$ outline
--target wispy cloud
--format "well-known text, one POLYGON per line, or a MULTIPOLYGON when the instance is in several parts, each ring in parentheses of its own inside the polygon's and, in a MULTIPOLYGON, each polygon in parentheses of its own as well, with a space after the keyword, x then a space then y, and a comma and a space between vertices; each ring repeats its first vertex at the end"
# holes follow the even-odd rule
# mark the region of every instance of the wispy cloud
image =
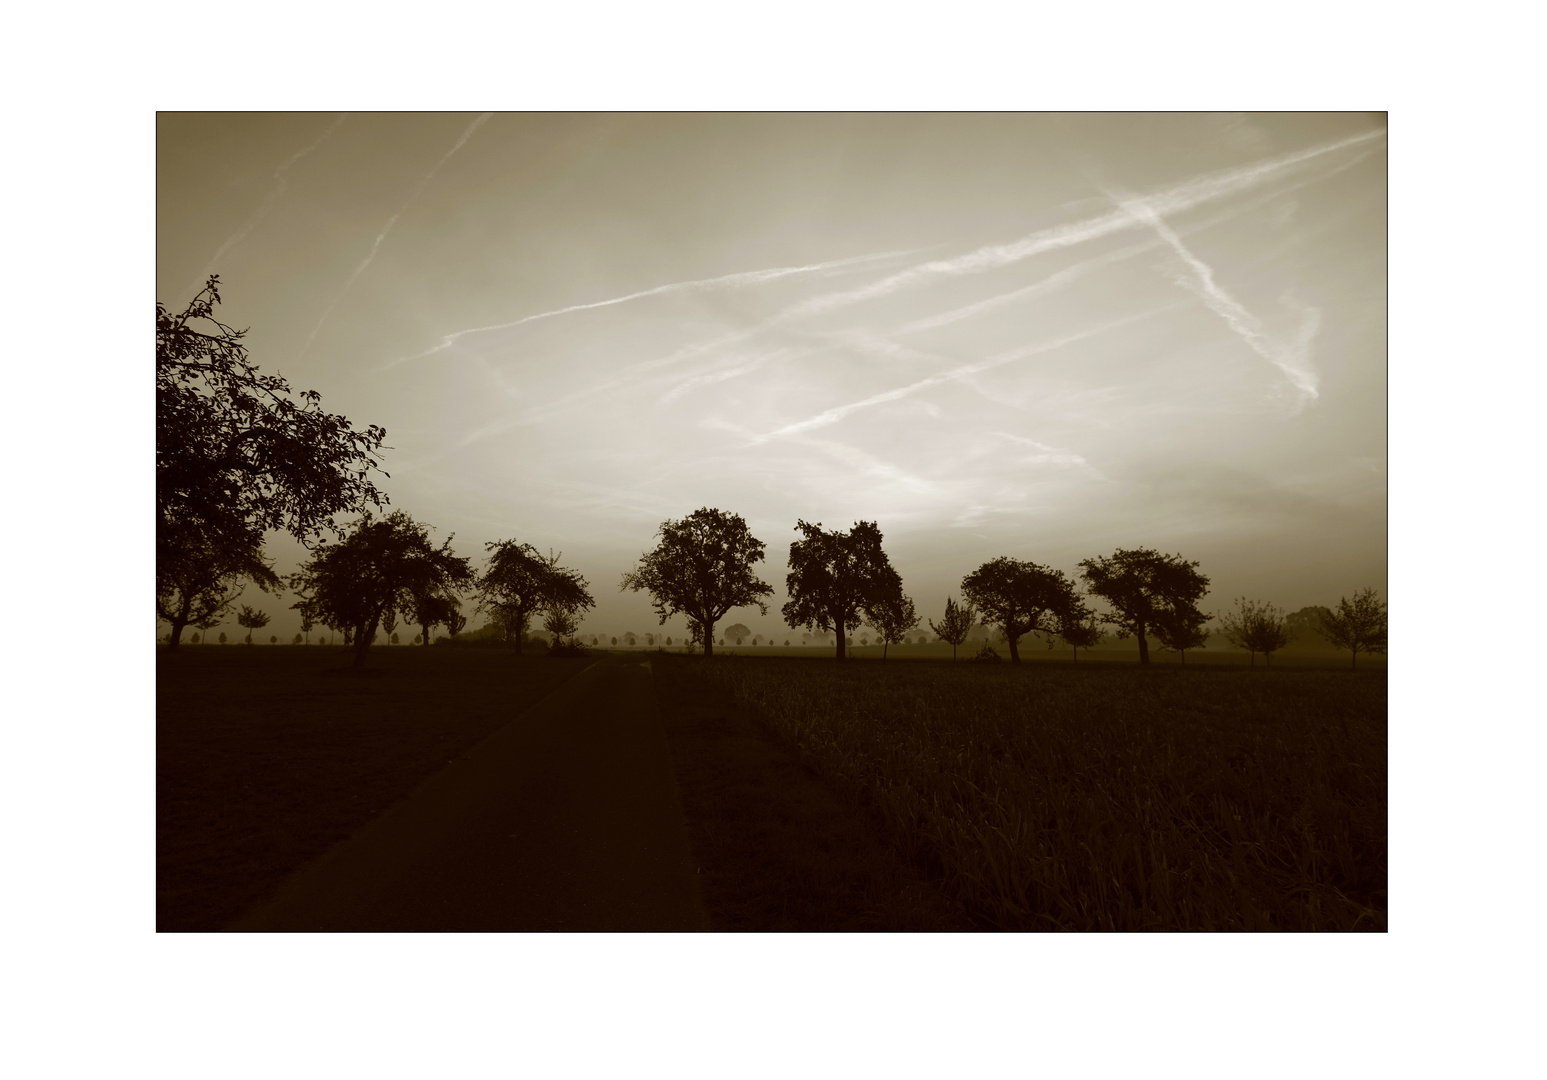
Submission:
POLYGON ((465 329, 443 336, 438 344, 422 352, 395 360, 384 366, 385 370, 444 351, 465 336, 513 328, 529 323, 572 313, 617 305, 648 297, 688 291, 710 291, 750 287, 769 283, 784 278, 856 267, 871 263, 904 257, 912 251, 892 251, 858 256, 803 266, 774 268, 736 273, 712 278, 674 282, 599 301, 573 305, 529 315, 507 322, 465 329))
POLYGON ((1178 305, 1167 305, 1134 314, 1088 329, 1052 340, 999 353, 984 360, 968 364, 845 404, 758 436, 755 441, 761 442, 833 424, 857 411, 900 399, 941 384, 963 379, 982 372, 1060 348, 1174 309, 1178 305))
POLYGON ((1213 269, 1191 252, 1148 200, 1108 191, 1109 195, 1126 213, 1154 230, 1192 273, 1174 276, 1177 283, 1194 293, 1257 353, 1282 371, 1300 392, 1302 402, 1318 398, 1318 381, 1308 362, 1310 342, 1319 324, 1320 312, 1301 303, 1302 317, 1300 330, 1291 342, 1283 342, 1269 334, 1260 321, 1216 281, 1213 269))
POLYGON ((341 113, 335 121, 314 141, 289 157, 277 168, 273 176, 273 186, 260 205, 226 241, 218 248, 201 273, 198 280, 188 291, 201 287, 210 275, 216 271, 228 253, 238 245, 269 213, 288 188, 286 174, 293 165, 313 151, 335 132, 347 117, 348 113, 341 113))
POLYGON ((379 232, 369 252, 357 266, 323 314, 303 345, 299 355, 304 356, 331 314, 353 284, 373 261, 382 244, 400 217, 425 189, 431 180, 444 165, 494 113, 484 113, 471 122, 455 143, 427 173, 413 192, 395 214, 391 216, 379 232))

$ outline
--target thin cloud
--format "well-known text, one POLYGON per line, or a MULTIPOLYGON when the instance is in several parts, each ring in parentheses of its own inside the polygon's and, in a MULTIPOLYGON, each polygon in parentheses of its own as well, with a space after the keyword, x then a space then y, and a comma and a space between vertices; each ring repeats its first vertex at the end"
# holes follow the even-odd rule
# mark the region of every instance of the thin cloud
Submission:
POLYGON ((444 351, 460 339, 469 335, 514 328, 528 323, 581 311, 603 308, 648 297, 686 291, 708 291, 755 286, 788 277, 841 269, 877 261, 897 258, 913 253, 905 250, 864 255, 804 266, 775 268, 731 274, 713 278, 675 282, 600 301, 574 305, 530 315, 504 323, 466 329, 443 336, 440 343, 425 351, 393 361, 385 366, 385 370, 444 351))
POLYGON ((1052 351, 1173 309, 1178 306, 1174 304, 1152 309, 1047 342, 1018 348, 969 364, 833 408, 759 436, 754 441, 762 442, 832 424, 857 411, 903 398, 935 386, 961 379, 1042 353, 1052 351))
POLYGON ((268 214, 286 191, 288 186, 285 175, 290 167, 313 151, 334 133, 347 117, 348 113, 341 113, 335 121, 313 142, 287 158, 276 170, 273 176, 274 184, 270 191, 259 206, 238 229, 219 248, 200 274, 198 282, 189 288, 199 288, 221 263, 222 259, 252 231, 268 214))
POLYGON ((358 265, 328 307, 300 350, 300 356, 304 356, 331 314, 353 284, 373 261, 382 244, 400 217, 423 191, 442 166, 468 141, 476 130, 492 117, 494 113, 483 113, 466 128, 457 141, 429 171, 397 212, 391 216, 379 232, 368 254, 358 265))
POLYGON ((1190 277, 1177 275, 1175 281, 1194 293, 1258 354, 1282 371, 1302 394, 1302 401, 1319 397, 1317 376, 1308 367, 1309 344, 1319 324, 1319 312, 1302 304, 1302 327, 1293 342, 1285 343, 1268 334, 1260 320, 1224 289, 1215 279, 1213 269, 1194 255, 1146 199, 1109 193, 1123 211, 1154 230, 1171 248, 1192 273, 1190 277))

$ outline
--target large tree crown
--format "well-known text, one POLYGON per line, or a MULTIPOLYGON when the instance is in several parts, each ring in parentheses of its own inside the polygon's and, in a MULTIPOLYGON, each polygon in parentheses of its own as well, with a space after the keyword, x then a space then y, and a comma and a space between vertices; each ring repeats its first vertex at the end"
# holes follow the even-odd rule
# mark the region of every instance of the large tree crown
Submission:
POLYGON ((845 632, 861 626, 860 613, 901 592, 901 580, 882 547, 883 536, 876 522, 858 521, 849 531, 824 530, 819 522, 814 524, 799 519, 795 528, 803 537, 791 543, 786 588, 791 600, 782 607, 787 625, 845 632))
POLYGON ((755 606, 765 614, 768 606, 760 598, 772 594, 772 587, 755 576, 752 565, 764 559, 765 545, 752 535, 745 521, 737 514, 704 507, 679 520, 666 520, 657 531, 659 542, 654 549, 642 555, 635 569, 623 575, 619 589, 649 592, 661 623, 679 612, 710 625, 734 607, 755 606))

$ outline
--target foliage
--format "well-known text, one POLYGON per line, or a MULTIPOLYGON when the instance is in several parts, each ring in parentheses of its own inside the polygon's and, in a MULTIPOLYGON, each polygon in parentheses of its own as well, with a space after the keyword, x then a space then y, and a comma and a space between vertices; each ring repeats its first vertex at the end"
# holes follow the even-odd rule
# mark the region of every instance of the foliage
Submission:
POLYGON ((737 623, 727 628, 723 632, 723 636, 733 644, 739 646, 751 633, 750 629, 743 624, 737 623))
POLYGON ((263 628, 270 620, 270 616, 265 612, 243 604, 237 617, 237 623, 249 631, 246 637, 246 643, 251 646, 252 640, 251 631, 263 628))
POLYGON ((1351 667, 1356 666, 1358 652, 1385 654, 1387 646, 1387 606, 1378 599, 1374 588, 1365 588, 1355 594, 1352 600, 1341 596, 1336 610, 1321 619, 1320 633, 1334 645, 1351 651, 1351 667))
POLYGON ((755 606, 765 615, 768 605, 761 599, 774 591, 752 573, 752 565, 764 559, 765 544, 753 537, 741 516, 703 507, 683 519, 663 522, 657 532, 659 543, 653 550, 642 555, 635 569, 623 575, 620 589, 649 592, 661 625, 678 612, 687 616, 692 642, 702 644, 704 657, 713 657, 714 625, 733 608, 755 606))
POLYGON ((811 524, 799 519, 795 528, 804 538, 791 544, 786 589, 791 598, 781 609, 787 625, 838 633, 837 661, 846 659, 846 631, 860 628, 871 609, 901 594, 901 580, 881 547, 883 536, 875 522, 857 521, 848 532, 822 529, 820 523, 811 524))
POLYGON ((367 512, 340 544, 325 544, 290 580, 291 586, 303 595, 303 614, 326 625, 344 628, 348 645, 353 641, 355 666, 360 667, 381 623, 390 613, 409 609, 418 593, 453 590, 471 584, 474 576, 466 559, 453 554, 450 537, 437 548, 429 540, 428 527, 397 510, 379 521, 367 512))
POLYGON ((1073 583, 1061 572, 1030 562, 1001 557, 982 565, 962 580, 962 593, 986 620, 998 624, 1008 646, 1012 662, 1019 663, 1018 641, 1027 633, 1056 634, 1064 624, 1076 622, 1084 611, 1073 583))
POLYGON ((1106 637, 1099 624, 1099 616, 1093 612, 1087 612, 1081 619, 1067 621, 1060 627, 1059 636, 1073 648, 1075 662, 1080 648, 1094 648, 1106 637))
POLYGON ((244 334, 218 321, 212 312, 220 300, 217 277, 213 275, 180 315, 156 304, 156 464, 158 597, 165 589, 164 578, 192 553, 214 552, 223 560, 260 551, 265 530, 284 529, 305 542, 328 530, 341 535, 335 517, 387 501, 370 478, 386 433, 380 426, 357 432, 345 417, 322 412, 316 391, 303 391, 297 400, 284 378, 261 374, 248 358, 244 334))
POLYGON ((1271 667, 1271 653, 1288 646, 1291 636, 1286 626, 1284 614, 1268 602, 1255 602, 1239 596, 1235 612, 1227 612, 1220 617, 1221 632, 1233 646, 1249 650, 1253 667, 1256 653, 1262 652, 1271 667))
POLYGON ((953 649, 953 660, 956 660, 956 650, 967 638, 977 621, 978 615, 976 608, 969 603, 959 606, 952 599, 948 598, 942 621, 938 624, 931 620, 929 624, 932 631, 943 641, 950 643, 953 649))
POLYGON ((263 558, 262 548, 243 544, 225 545, 179 533, 177 542, 164 545, 158 565, 156 607, 157 615, 171 624, 169 648, 177 649, 183 628, 190 625, 206 631, 214 627, 250 581, 266 592, 279 590, 280 580, 263 558))
POLYGON ((1033 678, 1012 665, 866 667, 844 672, 823 663, 745 661, 698 669, 697 676, 724 687, 800 750, 803 759, 837 790, 875 809, 901 851, 939 878, 981 926, 1007 930, 1385 930, 1387 851, 1385 678, 1339 677, 1339 672, 1268 672, 1274 692, 1229 670, 1171 669, 1161 677, 1106 665, 1044 668, 1033 678))
POLYGON ((919 625, 920 619, 913 600, 899 590, 869 606, 866 613, 883 644, 883 660, 890 644, 900 644, 919 625))
POLYGON ((1284 625, 1292 643, 1304 640, 1314 635, 1318 636, 1325 617, 1333 615, 1331 610, 1324 606, 1314 605, 1305 607, 1284 617, 1284 625))
POLYGON ((520 642, 527 634, 531 617, 540 611, 574 617, 577 626, 580 613, 595 606, 586 581, 578 572, 558 565, 561 554, 544 557, 529 543, 517 543, 514 539, 486 543, 489 564, 477 581, 478 611, 489 612, 508 640, 520 642))
POLYGON ((1002 662, 1002 658, 993 647, 986 643, 980 648, 979 652, 972 657, 972 662, 984 662, 995 663, 1002 662))
POLYGON ((1107 601, 1114 609, 1113 613, 1103 616, 1103 621, 1117 627, 1119 639, 1131 635, 1137 636, 1141 663, 1150 663, 1146 634, 1160 631, 1162 624, 1179 632, 1190 624, 1208 619, 1195 605, 1206 594, 1209 579, 1196 571, 1199 563, 1141 548, 1137 549, 1118 549, 1113 556, 1081 560, 1082 576, 1091 593, 1107 601))

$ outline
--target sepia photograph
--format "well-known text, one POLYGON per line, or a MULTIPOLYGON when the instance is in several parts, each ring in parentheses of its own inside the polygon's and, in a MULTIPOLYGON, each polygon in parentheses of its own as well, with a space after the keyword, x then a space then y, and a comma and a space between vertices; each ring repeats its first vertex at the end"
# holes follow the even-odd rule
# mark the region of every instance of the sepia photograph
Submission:
POLYGON ((159 112, 155 118, 155 930, 182 932, 873 933, 1387 932, 1388 116, 1379 112, 159 112))

